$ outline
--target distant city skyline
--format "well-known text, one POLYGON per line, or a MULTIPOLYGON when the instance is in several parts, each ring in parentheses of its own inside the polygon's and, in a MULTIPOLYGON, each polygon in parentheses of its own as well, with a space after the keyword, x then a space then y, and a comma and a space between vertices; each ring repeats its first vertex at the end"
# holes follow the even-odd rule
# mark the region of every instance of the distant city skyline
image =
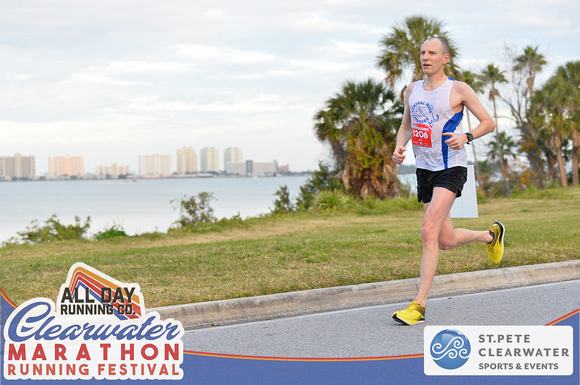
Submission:
MULTIPOLYGON (((138 167, 134 168, 127 164, 123 165, 119 162, 112 161, 107 164, 99 164, 92 170, 85 167, 86 158, 82 155, 48 156, 48 170, 44 171, 36 169, 36 159, 34 155, 26 156, 16 153, 12 156, 4 156, 0 154, 0 178, 5 177, 25 178, 30 177, 53 177, 94 175, 98 177, 109 176, 116 178, 120 175, 135 175, 145 177, 153 177, 211 172, 242 175, 252 175, 255 167, 255 175, 271 175, 278 172, 278 164, 277 160, 265 161, 244 160, 242 148, 236 147, 227 147, 223 152, 223 165, 220 161, 220 151, 214 147, 206 147, 202 148, 198 159, 197 153, 193 147, 185 146, 176 150, 176 157, 166 154, 138 155, 138 167)), ((285 164, 279 168, 287 173, 291 171, 290 164, 285 164)))

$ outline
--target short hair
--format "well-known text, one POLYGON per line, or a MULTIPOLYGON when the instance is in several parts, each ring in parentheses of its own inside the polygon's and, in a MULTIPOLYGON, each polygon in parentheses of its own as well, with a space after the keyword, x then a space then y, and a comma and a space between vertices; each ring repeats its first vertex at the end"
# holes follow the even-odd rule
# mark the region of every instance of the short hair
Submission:
POLYGON ((443 55, 450 54, 450 48, 448 43, 444 38, 437 36, 432 36, 434 37, 430 37, 424 41, 433 40, 437 40, 441 43, 443 55))

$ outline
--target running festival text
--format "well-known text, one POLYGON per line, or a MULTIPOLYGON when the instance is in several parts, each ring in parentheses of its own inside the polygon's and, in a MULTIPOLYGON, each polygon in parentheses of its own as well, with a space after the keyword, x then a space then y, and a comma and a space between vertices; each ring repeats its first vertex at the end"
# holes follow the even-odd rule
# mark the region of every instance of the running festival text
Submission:
POLYGON ((66 282, 61 287, 56 307, 52 299, 36 298, 23 303, 10 314, 4 326, 3 379, 42 379, 47 380, 70 379, 182 379, 183 345, 182 338, 184 330, 180 322, 170 319, 163 321, 157 312, 145 313, 144 301, 138 284, 123 284, 81 262, 71 266, 66 282))

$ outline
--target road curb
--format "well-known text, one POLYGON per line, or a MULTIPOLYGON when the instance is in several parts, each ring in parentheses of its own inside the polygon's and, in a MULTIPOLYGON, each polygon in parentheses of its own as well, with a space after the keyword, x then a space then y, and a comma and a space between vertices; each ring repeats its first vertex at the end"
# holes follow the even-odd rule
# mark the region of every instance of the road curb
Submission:
MULTIPOLYGON (((158 312, 163 319, 172 318, 180 321, 186 330, 218 325, 257 321, 261 320, 378 305, 408 301, 412 300, 418 291, 419 278, 327 288, 217 301, 148 309, 158 312)), ((436 276, 429 296, 433 298, 452 295, 464 294, 580 279, 580 260, 496 269, 436 276)))

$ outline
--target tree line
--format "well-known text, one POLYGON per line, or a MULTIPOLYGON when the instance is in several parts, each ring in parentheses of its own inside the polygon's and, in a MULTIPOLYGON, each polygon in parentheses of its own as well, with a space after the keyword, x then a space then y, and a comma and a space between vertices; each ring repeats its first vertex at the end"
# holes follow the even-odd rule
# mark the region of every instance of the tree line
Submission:
MULTIPOLYGON (((331 153, 331 161, 320 164, 320 168, 301 193, 301 199, 317 190, 316 185, 343 189, 361 198, 370 197, 384 199, 398 195, 402 187, 397 179, 398 169, 391 159, 404 109, 402 102, 406 86, 398 92, 394 88, 396 83, 410 73, 413 81, 424 78, 420 60, 420 47, 427 38, 436 36, 444 38, 449 43, 451 58, 446 67, 446 75, 465 82, 478 93, 489 99, 497 129, 494 136, 485 149, 485 159, 478 161, 478 150, 484 142, 472 143, 477 185, 482 194, 492 196, 503 195, 508 196, 514 191, 533 187, 542 189, 548 186, 578 184, 578 167, 580 151, 580 61, 569 62, 559 67, 546 83, 537 88, 536 79, 548 63, 538 47, 528 46, 519 51, 505 48, 512 65, 507 71, 490 62, 479 74, 459 67, 456 62, 459 48, 441 20, 411 15, 380 40, 376 66, 385 72, 385 82, 371 79, 360 82, 346 81, 340 91, 326 100, 323 108, 314 114, 314 131, 318 140, 328 145, 331 153), (512 128, 498 123, 500 105, 510 111, 508 117, 513 123, 512 128), (527 159, 526 166, 512 167, 509 160, 519 157, 527 159), (571 159, 572 173, 566 173, 566 164, 571 159)), ((472 117, 466 113, 466 131, 472 128, 472 117)))

